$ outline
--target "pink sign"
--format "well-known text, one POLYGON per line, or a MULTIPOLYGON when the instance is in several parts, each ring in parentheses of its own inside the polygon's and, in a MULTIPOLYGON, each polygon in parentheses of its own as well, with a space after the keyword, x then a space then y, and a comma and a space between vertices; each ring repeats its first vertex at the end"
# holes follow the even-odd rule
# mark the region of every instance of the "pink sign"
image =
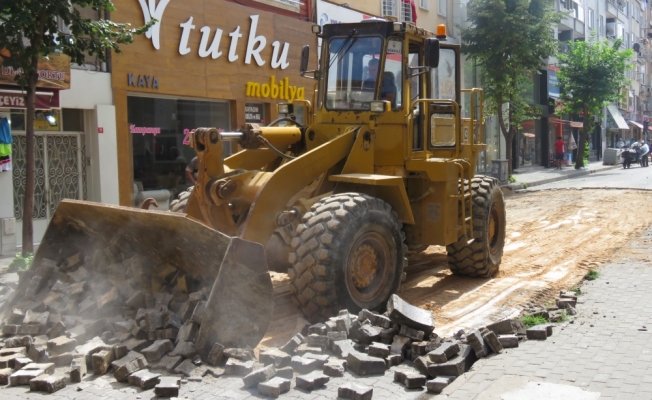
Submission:
POLYGON ((131 124, 129 128, 130 129, 130 133, 135 134, 141 134, 143 135, 148 134, 152 134, 155 136, 161 133, 161 128, 157 127, 138 127, 133 124, 131 124))

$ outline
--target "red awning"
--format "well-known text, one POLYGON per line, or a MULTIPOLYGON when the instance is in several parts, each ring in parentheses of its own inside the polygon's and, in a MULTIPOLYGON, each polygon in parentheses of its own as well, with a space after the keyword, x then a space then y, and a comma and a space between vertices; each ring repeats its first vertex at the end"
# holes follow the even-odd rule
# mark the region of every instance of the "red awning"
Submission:
MULTIPOLYGON (((26 108, 25 97, 25 92, 18 90, 0 90, 0 108, 15 108, 24 109, 26 108)), ((59 90, 47 91, 42 91, 40 90, 36 92, 36 109, 47 110, 54 108, 59 108, 59 90)))

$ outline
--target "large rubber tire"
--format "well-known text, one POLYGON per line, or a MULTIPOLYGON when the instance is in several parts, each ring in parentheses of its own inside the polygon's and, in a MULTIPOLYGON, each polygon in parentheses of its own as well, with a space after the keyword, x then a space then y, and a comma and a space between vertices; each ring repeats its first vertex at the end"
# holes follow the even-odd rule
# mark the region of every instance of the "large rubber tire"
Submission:
POLYGON ((180 193, 176 200, 171 202, 170 207, 170 211, 173 212, 185 213, 187 207, 187 203, 193 190, 194 190, 194 186, 190 186, 186 191, 180 193))
POLYGON ((346 309, 355 314, 361 309, 383 310, 390 296, 398 290, 406 259, 407 248, 404 244, 405 235, 397 215, 390 205, 379 199, 361 193, 343 193, 327 197, 312 206, 311 211, 306 213, 297 228, 292 245, 294 252, 290 254, 289 261, 292 266, 288 271, 291 280, 290 289, 293 301, 310 321, 317 321, 337 314, 339 310, 346 309))
POLYGON ((496 179, 483 176, 476 176, 472 181, 471 187, 473 206, 473 229, 474 239, 470 244, 465 234, 455 243, 447 246, 448 260, 449 267, 453 273, 470 277, 492 277, 498 272, 502 257, 505 240, 506 214, 503 193, 496 179))

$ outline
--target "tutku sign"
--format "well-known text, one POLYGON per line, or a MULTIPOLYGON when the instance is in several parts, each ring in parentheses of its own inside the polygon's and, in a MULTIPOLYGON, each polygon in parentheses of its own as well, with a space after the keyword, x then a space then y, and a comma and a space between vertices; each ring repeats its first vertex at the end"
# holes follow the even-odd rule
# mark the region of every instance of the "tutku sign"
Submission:
MULTIPOLYGON (((193 16, 189 16, 187 20, 179 25, 182 30, 179 40, 178 53, 183 56, 197 50, 198 57, 218 59, 224 56, 231 64, 241 57, 237 52, 237 44, 243 37, 240 25, 225 35, 223 30, 218 27, 212 35, 212 29, 208 26, 200 27, 201 39, 198 48, 194 49, 189 46, 190 37, 197 27, 193 24, 193 16), (224 38, 225 41, 230 40, 228 52, 225 56, 219 49, 223 36, 227 36, 231 39, 224 38)), ((290 44, 286 42, 282 45, 278 40, 271 43, 272 49, 272 56, 270 60, 263 59, 261 53, 267 45, 268 39, 263 35, 257 35, 259 15, 250 15, 251 24, 247 38, 247 45, 243 63, 250 64, 254 61, 259 66, 263 66, 269 61, 272 68, 285 70, 290 65, 287 60, 290 44)), ((160 50, 160 31, 165 9, 171 0, 160 0, 158 4, 153 0, 138 0, 143 13, 144 22, 147 23, 153 19, 157 20, 146 33, 146 37, 150 39, 155 50, 160 50)))

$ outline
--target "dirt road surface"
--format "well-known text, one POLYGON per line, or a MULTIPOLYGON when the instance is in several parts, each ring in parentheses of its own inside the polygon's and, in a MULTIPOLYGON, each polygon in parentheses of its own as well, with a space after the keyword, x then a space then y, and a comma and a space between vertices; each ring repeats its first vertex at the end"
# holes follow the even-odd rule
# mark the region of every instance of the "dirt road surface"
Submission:
MULTIPOLYGON (((415 305, 432 310, 436 326, 435 332, 441 336, 447 336, 459 330, 482 326, 504 318, 517 316, 527 302, 539 304, 552 303, 559 290, 571 288, 579 283, 589 269, 595 268, 609 260, 615 251, 622 246, 633 236, 639 235, 652 224, 652 192, 629 190, 575 190, 571 189, 507 195, 507 229, 503 260, 498 275, 490 279, 474 279, 453 275, 447 267, 445 249, 434 245, 425 251, 410 257, 407 276, 399 295, 415 305)), ((283 344, 293 333, 299 313, 285 294, 287 278, 286 274, 275 274, 276 307, 274 320, 261 346, 274 346, 283 344)))

